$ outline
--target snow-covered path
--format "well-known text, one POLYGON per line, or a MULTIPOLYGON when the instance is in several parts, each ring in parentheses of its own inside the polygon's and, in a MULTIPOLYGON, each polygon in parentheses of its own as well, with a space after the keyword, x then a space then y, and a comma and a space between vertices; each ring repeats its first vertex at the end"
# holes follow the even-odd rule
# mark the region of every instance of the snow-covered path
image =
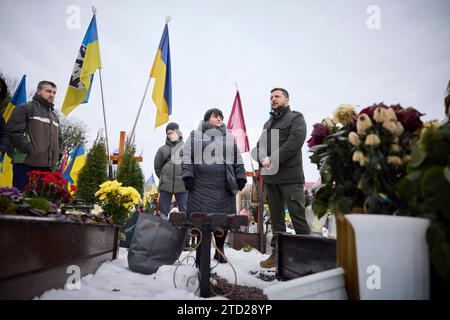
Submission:
MULTIPOLYGON (((198 285, 197 278, 197 269, 192 266, 194 259, 190 258, 177 268, 176 281, 177 288, 174 287, 173 275, 177 265, 165 265, 160 267, 156 273, 148 275, 133 272, 128 269, 127 250, 120 247, 119 257, 115 260, 103 263, 95 274, 85 276, 81 280, 80 289, 54 289, 44 292, 38 299, 59 299, 63 300, 70 299, 103 299, 107 300, 116 299, 152 299, 185 300, 203 299, 198 296, 198 290, 195 294, 198 285)), ((257 277, 260 272, 271 275, 275 275, 275 268, 269 269, 262 269, 258 262, 269 257, 254 249, 250 252, 238 251, 226 246, 225 253, 236 271, 238 285, 262 288, 272 285, 279 281, 266 282, 257 277)), ((229 264, 220 264, 211 271, 233 284, 235 280, 233 271, 229 264)), ((211 259, 211 268, 216 265, 218 261, 211 259)), ((180 258, 180 262, 189 253, 185 251, 180 258)), ((212 297, 211 299, 224 299, 221 297, 212 297)), ((214 253, 212 249, 211 258, 214 253)))

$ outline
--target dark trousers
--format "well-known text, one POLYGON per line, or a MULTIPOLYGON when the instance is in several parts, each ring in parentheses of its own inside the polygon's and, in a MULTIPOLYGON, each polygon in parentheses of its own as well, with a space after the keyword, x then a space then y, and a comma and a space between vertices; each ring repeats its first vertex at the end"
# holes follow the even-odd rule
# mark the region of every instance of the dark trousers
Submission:
MULTIPOLYGON (((170 207, 173 193, 168 192, 164 191, 160 191, 160 214, 166 218, 168 217, 170 211, 170 207)), ((187 211, 187 192, 183 192, 179 193, 174 193, 179 212, 182 212, 186 213, 187 211)))
MULTIPOLYGON (((214 234, 214 238, 216 243, 216 245, 220 251, 225 254, 224 249, 224 245, 228 232, 228 228, 223 228, 225 229, 221 229, 224 231, 224 235, 221 237, 219 237, 214 234)), ((199 247, 196 252, 196 266, 198 267, 201 257, 200 247, 199 247)), ((205 238, 204 236, 203 238, 205 238)))
POLYGON ((305 199, 304 188, 302 184, 266 184, 267 196, 273 235, 271 242, 271 246, 274 250, 276 241, 276 235, 280 233, 286 232, 285 215, 285 209, 287 206, 296 234, 310 234, 310 229, 305 216, 305 199))
POLYGON ((29 180, 27 175, 26 174, 31 171, 41 171, 45 172, 46 171, 51 172, 51 169, 47 167, 35 167, 26 165, 22 163, 16 163, 18 164, 13 164, 13 187, 15 187, 19 189, 19 190, 23 192, 24 187, 29 183, 29 180))

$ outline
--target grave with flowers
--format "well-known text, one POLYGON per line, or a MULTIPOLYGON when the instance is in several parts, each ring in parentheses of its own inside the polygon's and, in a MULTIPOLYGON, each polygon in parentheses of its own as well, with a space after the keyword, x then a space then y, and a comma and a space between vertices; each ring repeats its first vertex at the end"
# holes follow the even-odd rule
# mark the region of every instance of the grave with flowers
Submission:
POLYGON ((97 214, 90 213, 90 210, 77 211, 72 209, 77 208, 72 195, 76 188, 70 186, 59 172, 52 172, 32 171, 28 173, 29 183, 24 189, 23 193, 15 188, 0 188, 0 260, 8 262, 0 264, 0 299, 31 299, 52 288, 62 288, 69 284, 73 285, 83 276, 95 272, 102 263, 116 258, 118 250, 119 232, 119 227, 114 224, 112 217, 104 212, 97 214))

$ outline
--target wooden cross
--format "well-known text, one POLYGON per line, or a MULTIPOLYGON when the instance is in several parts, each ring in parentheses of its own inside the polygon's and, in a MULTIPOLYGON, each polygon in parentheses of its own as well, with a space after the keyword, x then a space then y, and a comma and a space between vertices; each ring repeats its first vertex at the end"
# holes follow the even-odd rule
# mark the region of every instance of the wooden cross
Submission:
MULTIPOLYGON (((117 161, 118 169, 120 166, 120 162, 122 161, 125 148, 125 138, 126 134, 125 131, 121 131, 120 133, 119 150, 119 154, 117 155, 111 155, 110 154, 109 159, 113 161, 117 161)), ((143 157, 139 157, 135 157, 134 158, 137 162, 141 162, 143 161, 143 157)))

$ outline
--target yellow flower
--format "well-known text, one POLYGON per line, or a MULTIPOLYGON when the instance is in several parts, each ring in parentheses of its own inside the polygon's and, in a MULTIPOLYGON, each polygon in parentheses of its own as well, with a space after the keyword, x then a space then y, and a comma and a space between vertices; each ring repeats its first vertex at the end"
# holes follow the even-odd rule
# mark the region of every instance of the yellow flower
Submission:
POLYGON ((357 130, 358 134, 365 134, 366 130, 372 126, 372 123, 370 118, 365 114, 362 114, 358 117, 357 122, 357 130))
POLYGON ((395 166, 401 166, 403 162, 402 161, 398 156, 388 156, 387 159, 387 163, 390 164, 394 165, 395 166))
POLYGON ((335 112, 333 116, 333 122, 336 123, 340 123, 345 127, 349 124, 353 116, 357 114, 356 109, 353 105, 347 104, 342 104, 340 105, 339 105, 335 112))
POLYGON ((400 146, 397 144, 392 144, 390 147, 390 151, 396 153, 400 151, 400 146))
POLYGON ((354 132, 350 132, 348 136, 349 141, 352 145, 356 146, 360 145, 360 141, 359 136, 358 134, 354 132))
POLYGON ((385 109, 386 111, 386 116, 388 121, 397 121, 397 117, 394 110, 391 108, 385 109))
POLYGON ((406 164, 410 162, 412 158, 410 155, 405 155, 402 160, 403 160, 403 163, 406 164))
POLYGON ((352 160, 355 162, 359 162, 360 165, 363 166, 368 162, 367 156, 366 158, 363 153, 364 152, 359 151, 355 151, 353 154, 352 160))
POLYGON ((439 120, 432 120, 424 123, 423 124, 422 128, 420 132, 420 140, 422 140, 422 137, 425 132, 429 129, 436 129, 440 127, 440 123, 439 120))
POLYGON ((373 117, 375 121, 379 123, 384 122, 388 120, 388 117, 386 109, 381 107, 379 107, 375 109, 373 117))
POLYGON ((397 126, 396 122, 391 120, 392 121, 387 121, 383 122, 383 128, 384 128, 389 132, 394 135, 395 135, 397 130, 397 126))
POLYGON ((404 128, 402 124, 399 122, 397 122, 396 125, 397 129, 396 127, 396 135, 399 136, 404 132, 404 128))
POLYGON ((330 131, 333 127, 334 127, 336 123, 333 122, 333 120, 327 117, 322 120, 322 125, 326 126, 330 131))
POLYGON ((376 145, 380 144, 380 138, 375 134, 371 134, 367 135, 365 142, 366 145, 376 145))

